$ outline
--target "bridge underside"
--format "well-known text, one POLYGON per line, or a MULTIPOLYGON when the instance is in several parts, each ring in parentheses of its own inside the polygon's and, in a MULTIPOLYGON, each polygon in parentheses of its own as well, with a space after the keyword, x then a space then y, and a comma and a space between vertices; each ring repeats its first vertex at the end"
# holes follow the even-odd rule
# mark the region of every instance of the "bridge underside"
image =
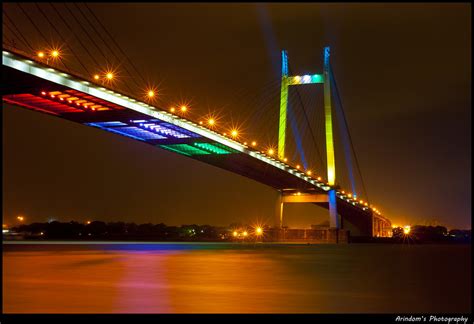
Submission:
MULTIPOLYGON (((151 116, 90 95, 4 65, 2 76, 2 96, 4 103, 22 107, 51 115, 88 126, 97 127, 104 130, 132 138, 156 147, 177 153, 249 178, 281 191, 288 189, 303 192, 308 192, 327 196, 327 191, 320 187, 309 183, 301 178, 246 153, 240 152, 206 137, 191 131, 155 118, 151 116)), ((342 218, 343 227, 349 224, 355 228, 354 234, 369 236, 374 235, 373 214, 370 209, 366 210, 356 207, 337 196, 337 209, 342 218)), ((328 209, 328 203, 319 201, 318 206, 328 209)))

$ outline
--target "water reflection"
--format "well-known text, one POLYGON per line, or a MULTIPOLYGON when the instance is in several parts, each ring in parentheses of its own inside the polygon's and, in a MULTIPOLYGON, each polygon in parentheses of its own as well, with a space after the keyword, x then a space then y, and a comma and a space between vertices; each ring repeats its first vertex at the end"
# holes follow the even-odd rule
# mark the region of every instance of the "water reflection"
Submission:
POLYGON ((233 313, 278 313, 413 312, 470 312, 471 291, 470 246, 415 246, 408 250, 398 246, 352 245, 320 245, 314 246, 288 245, 164 244, 136 244, 98 245, 4 245, 3 264, 3 305, 5 313, 233 313), (449 279, 452 285, 440 285, 438 280, 449 279))

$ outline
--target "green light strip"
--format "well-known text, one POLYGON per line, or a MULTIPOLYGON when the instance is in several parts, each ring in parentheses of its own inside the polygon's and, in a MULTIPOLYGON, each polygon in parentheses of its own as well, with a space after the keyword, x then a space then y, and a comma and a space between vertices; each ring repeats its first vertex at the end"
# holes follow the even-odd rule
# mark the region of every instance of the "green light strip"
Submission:
POLYGON ((228 154, 233 153, 232 151, 225 149, 216 145, 210 144, 211 143, 194 142, 193 145, 203 149, 211 153, 216 154, 228 154))
POLYGON ((175 149, 171 147, 168 147, 163 145, 159 147, 175 152, 176 153, 177 153, 188 156, 192 156, 192 155, 177 149, 175 149))
POLYGON ((185 155, 189 156, 198 155, 204 155, 211 154, 210 152, 203 150, 187 144, 174 144, 170 145, 158 145, 162 148, 166 149, 185 155))

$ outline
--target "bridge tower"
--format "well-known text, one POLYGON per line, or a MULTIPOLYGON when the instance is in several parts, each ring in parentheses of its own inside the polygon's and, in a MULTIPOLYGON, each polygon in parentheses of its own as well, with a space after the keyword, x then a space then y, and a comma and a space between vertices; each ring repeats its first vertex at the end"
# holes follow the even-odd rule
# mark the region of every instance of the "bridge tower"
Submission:
MULTIPOLYGON (((278 158, 283 161, 285 157, 285 147, 287 119, 288 93, 289 86, 309 84, 323 84, 324 92, 325 131, 327 162, 327 173, 328 183, 331 187, 335 185, 335 164, 334 145, 332 121, 331 90, 330 83, 331 83, 330 62, 330 47, 324 47, 324 65, 323 74, 303 75, 289 76, 288 65, 288 56, 285 50, 282 51, 282 72, 280 102, 279 127, 278 146, 278 158)), ((317 202, 326 201, 329 203, 330 227, 340 229, 340 223, 338 219, 336 204, 336 189, 330 188, 327 199, 321 200, 320 195, 314 198, 311 202, 317 202)), ((276 212, 279 213, 279 223, 281 229, 283 218, 283 204, 285 200, 280 197, 276 212)), ((308 200, 304 200, 300 202, 308 202, 308 200)))

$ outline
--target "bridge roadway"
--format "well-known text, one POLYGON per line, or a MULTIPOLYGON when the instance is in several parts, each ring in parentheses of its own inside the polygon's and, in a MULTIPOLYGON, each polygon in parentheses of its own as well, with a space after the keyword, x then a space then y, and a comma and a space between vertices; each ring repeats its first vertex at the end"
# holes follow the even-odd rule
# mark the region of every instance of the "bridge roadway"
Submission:
MULTIPOLYGON (((71 74, 47 66, 15 53, 3 51, 2 56, 3 71, 2 76, 2 99, 6 103, 37 111, 132 138, 160 148, 168 150, 249 178, 283 192, 288 190, 303 193, 326 194, 330 187, 325 183, 309 176, 303 172, 251 146, 241 143, 210 129, 137 100, 115 92, 71 74)), ((390 222, 385 218, 358 201, 337 190, 337 208, 342 220, 342 224, 350 224, 353 233, 365 236, 382 236, 390 226, 390 222)), ((317 204, 327 209, 328 202, 317 202, 317 204)))

